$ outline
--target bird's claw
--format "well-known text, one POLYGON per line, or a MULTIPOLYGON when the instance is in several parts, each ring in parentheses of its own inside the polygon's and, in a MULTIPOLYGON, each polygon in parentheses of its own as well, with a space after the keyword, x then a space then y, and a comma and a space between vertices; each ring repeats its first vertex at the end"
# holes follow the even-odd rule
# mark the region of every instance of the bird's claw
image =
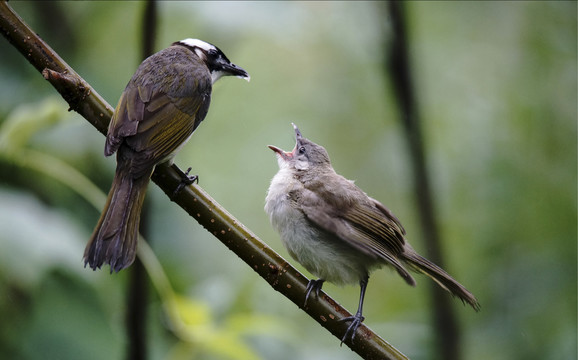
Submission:
POLYGON ((306 288, 306 295, 304 304, 304 308, 306 306, 310 295, 313 290, 315 291, 315 294, 317 298, 319 297, 319 293, 325 280, 321 279, 316 279, 318 280, 310 280, 306 288))
POLYGON ((353 342, 356 332, 358 328, 364 320, 365 318, 359 313, 358 313, 353 316, 348 317, 338 320, 340 322, 351 321, 351 324, 350 324, 341 340, 340 347, 348 338, 353 342))
POLYGON ((190 185, 194 183, 198 183, 198 178, 200 178, 196 175, 189 175, 190 172, 192 168, 190 166, 184 174, 181 170, 181 181, 174 191, 170 199, 174 199, 177 194, 186 186, 190 185))

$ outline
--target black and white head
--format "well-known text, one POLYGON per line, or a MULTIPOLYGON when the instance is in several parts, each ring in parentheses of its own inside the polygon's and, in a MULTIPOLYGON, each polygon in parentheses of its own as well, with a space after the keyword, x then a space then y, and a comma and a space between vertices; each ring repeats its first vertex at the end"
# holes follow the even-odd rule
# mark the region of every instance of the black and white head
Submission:
POLYGON ((329 156, 325 148, 303 137, 300 131, 295 124, 292 124, 294 128, 296 136, 296 144, 294 148, 291 152, 287 152, 275 146, 269 145, 268 147, 276 153, 278 157, 278 161, 280 168, 290 168, 303 171, 304 170, 308 170, 313 167, 318 168, 331 168, 329 156))
POLYGON ((223 76, 235 76, 250 81, 250 76, 246 71, 240 67, 230 62, 229 60, 221 50, 215 46, 202 40, 188 38, 175 43, 173 44, 185 46, 190 49, 201 59, 205 62, 211 74, 213 84, 220 78, 223 76))

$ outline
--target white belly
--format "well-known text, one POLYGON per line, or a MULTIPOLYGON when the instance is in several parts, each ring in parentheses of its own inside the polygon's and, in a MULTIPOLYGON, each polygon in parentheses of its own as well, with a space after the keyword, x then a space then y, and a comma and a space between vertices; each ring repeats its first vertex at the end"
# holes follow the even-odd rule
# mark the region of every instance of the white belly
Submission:
POLYGON ((301 184, 285 174, 282 169, 273 179, 267 195, 265 209, 269 216, 273 226, 279 233, 283 244, 291 256, 310 272, 317 277, 339 285, 357 283, 367 275, 366 269, 370 264, 374 264, 375 260, 352 248, 339 238, 330 235, 314 226, 288 197, 289 191, 298 189, 301 184))

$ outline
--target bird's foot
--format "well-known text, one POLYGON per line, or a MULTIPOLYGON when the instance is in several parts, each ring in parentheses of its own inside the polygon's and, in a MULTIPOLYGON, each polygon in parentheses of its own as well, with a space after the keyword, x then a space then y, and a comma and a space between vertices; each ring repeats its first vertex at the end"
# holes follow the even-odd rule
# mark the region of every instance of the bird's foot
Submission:
POLYGON ((186 172, 182 172, 179 168, 175 166, 174 169, 180 172, 181 180, 181 181, 174 191, 171 196, 171 199, 174 199, 179 192, 186 186, 188 186, 196 182, 198 183, 198 178, 200 178, 196 175, 189 175, 190 171, 193 168, 189 167, 186 172))
POLYGON ((353 316, 347 317, 339 320, 339 322, 351 321, 351 323, 347 329, 343 337, 342 336, 340 347, 346 340, 350 339, 352 343, 353 342, 356 332, 358 328, 364 320, 365 319, 359 311, 358 313, 357 313, 353 316))
POLYGON ((315 294, 318 299, 319 295, 319 291, 320 291, 325 280, 323 279, 318 279, 316 280, 310 280, 306 288, 306 295, 304 304, 304 308, 306 306, 310 295, 313 290, 315 291, 315 294))

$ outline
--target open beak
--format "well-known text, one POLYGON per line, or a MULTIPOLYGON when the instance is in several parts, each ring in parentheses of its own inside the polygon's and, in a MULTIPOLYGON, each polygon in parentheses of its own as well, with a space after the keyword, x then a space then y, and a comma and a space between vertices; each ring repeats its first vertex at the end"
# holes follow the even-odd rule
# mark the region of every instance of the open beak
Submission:
POLYGON ((287 161, 292 159, 295 155, 298 147, 300 143, 303 138, 301 133, 297 126, 293 123, 292 124, 292 125, 295 131, 296 137, 296 143, 295 148, 291 151, 293 152, 287 152, 277 147, 272 145, 268 145, 268 147, 280 156, 283 160, 287 161))

